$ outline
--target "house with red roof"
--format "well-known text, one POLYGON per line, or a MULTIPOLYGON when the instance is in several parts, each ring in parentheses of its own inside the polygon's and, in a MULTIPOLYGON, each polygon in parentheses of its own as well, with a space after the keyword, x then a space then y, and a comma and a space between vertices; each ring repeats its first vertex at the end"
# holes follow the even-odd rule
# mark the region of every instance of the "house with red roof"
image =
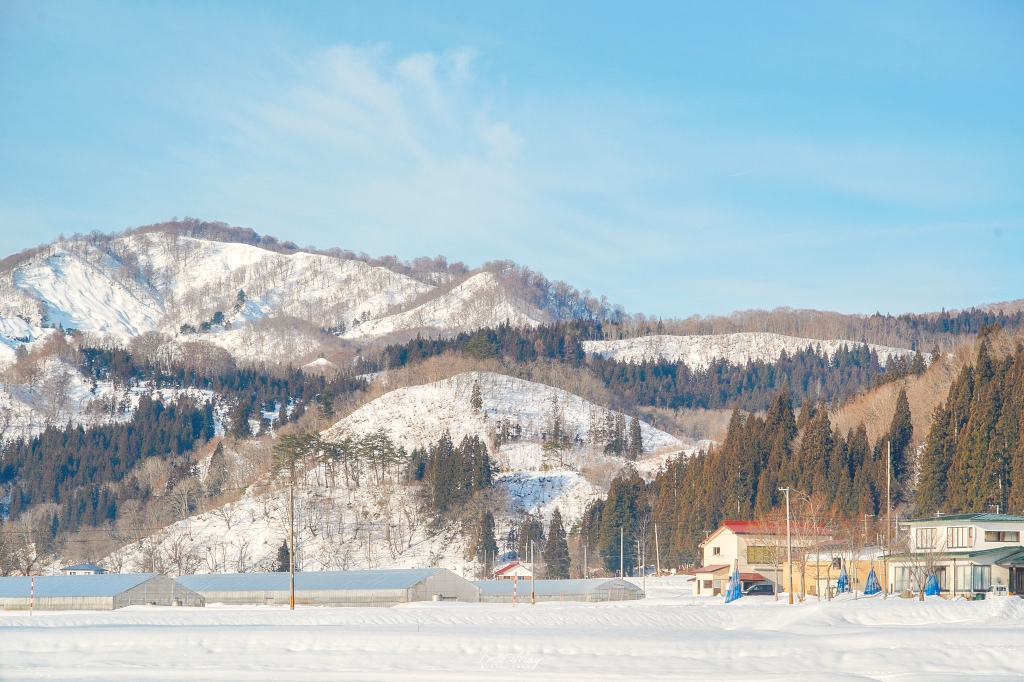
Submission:
POLYGON ((532 571, 530 566, 518 561, 511 562, 494 570, 494 579, 499 580, 529 580, 532 576, 532 571))
MULTIPOLYGON (((703 552, 703 565, 694 571, 695 576, 692 585, 692 594, 697 595, 718 595, 723 593, 734 570, 739 570, 741 583, 744 590, 755 584, 766 583, 773 585, 776 592, 784 591, 785 578, 787 574, 787 543, 785 522, 780 524, 773 521, 725 520, 716 530, 710 533, 700 545, 703 552)), ((832 541, 832 533, 822 526, 813 527, 803 524, 798 527, 794 522, 793 529, 794 562, 800 551, 817 543, 822 544, 832 541)))

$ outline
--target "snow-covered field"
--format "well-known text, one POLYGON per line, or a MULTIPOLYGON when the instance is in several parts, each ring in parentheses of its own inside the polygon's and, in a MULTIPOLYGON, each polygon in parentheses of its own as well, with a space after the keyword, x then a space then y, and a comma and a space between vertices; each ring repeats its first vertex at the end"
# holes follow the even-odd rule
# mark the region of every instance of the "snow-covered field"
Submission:
POLYGON ((205 608, 136 607, 110 612, 0 612, 0 678, 6 681, 50 679, 99 680, 539 680, 678 679, 746 681, 809 680, 991 681, 1024 679, 1024 599, 1006 598, 982 602, 865 598, 789 606, 770 597, 744 599, 726 606, 720 598, 694 599, 679 577, 647 581, 649 599, 626 603, 510 605, 418 603, 392 609, 251 607, 209 606, 205 608))
MULTIPOLYGON (((626 363, 636 363, 661 359, 671 362, 681 362, 693 369, 705 369, 717 360, 724 359, 733 364, 761 361, 770 363, 778 361, 783 351, 790 355, 811 348, 818 348, 831 358, 844 345, 851 349, 862 344, 846 340, 822 340, 794 337, 762 332, 742 332, 730 334, 681 336, 660 335, 608 341, 583 341, 583 347, 587 353, 626 363)), ((890 358, 913 357, 914 350, 871 344, 866 344, 878 355, 880 364, 885 366, 890 358)))

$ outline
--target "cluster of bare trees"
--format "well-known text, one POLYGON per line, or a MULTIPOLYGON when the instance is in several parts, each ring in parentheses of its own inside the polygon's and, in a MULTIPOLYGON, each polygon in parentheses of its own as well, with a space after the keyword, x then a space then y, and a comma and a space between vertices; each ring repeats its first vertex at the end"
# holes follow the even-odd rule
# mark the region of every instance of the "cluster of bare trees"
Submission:
MULTIPOLYGON (((885 543, 884 524, 873 516, 858 518, 844 518, 838 515, 821 494, 807 494, 794 491, 789 526, 792 551, 792 580, 794 595, 802 602, 809 594, 819 599, 832 597, 834 586, 844 565, 854 594, 863 591, 869 571, 885 543)), ((780 506, 756 521, 754 533, 748 544, 750 563, 772 566, 774 581, 782 590, 789 591, 789 584, 783 584, 783 577, 788 575, 790 548, 785 510, 780 506)))

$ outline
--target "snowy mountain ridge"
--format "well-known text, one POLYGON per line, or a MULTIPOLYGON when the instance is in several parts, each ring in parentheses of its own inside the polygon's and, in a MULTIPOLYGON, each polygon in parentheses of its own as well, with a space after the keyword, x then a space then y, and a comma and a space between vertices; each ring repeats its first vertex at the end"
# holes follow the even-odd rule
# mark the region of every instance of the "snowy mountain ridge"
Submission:
POLYGON ((466 331, 510 320, 514 324, 536 325, 548 319, 539 309, 510 293, 493 273, 480 272, 431 299, 438 286, 359 260, 308 252, 281 253, 246 244, 195 238, 171 232, 145 233, 135 232, 100 243, 84 238, 59 240, 12 264, 0 277, 0 344, 13 347, 44 334, 43 329, 58 326, 108 337, 123 345, 144 332, 158 332, 182 340, 197 338, 219 345, 243 360, 268 357, 293 359, 323 343, 322 330, 338 331, 344 338, 365 339, 413 329, 439 333, 466 331), (256 338, 260 335, 279 335, 291 342, 274 344, 256 338))
POLYGON ((662 359, 669 362, 680 362, 696 370, 704 370, 721 358, 738 365, 760 361, 768 363, 776 363, 784 352, 790 355, 809 349, 817 349, 831 357, 844 346, 850 349, 864 345, 877 354, 880 364, 884 367, 893 358, 911 358, 916 354, 914 350, 843 340, 822 340, 787 336, 763 332, 741 332, 732 334, 680 336, 658 335, 616 340, 600 340, 584 341, 582 345, 587 353, 625 363, 639 363, 662 359))

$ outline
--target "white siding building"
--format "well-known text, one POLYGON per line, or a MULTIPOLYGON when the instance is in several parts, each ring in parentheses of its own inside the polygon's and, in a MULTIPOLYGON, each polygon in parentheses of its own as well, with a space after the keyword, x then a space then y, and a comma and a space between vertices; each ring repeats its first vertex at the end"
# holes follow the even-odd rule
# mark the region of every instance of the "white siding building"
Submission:
POLYGON ((981 598, 992 593, 1024 595, 1024 517, 998 514, 976 513, 909 520, 900 524, 906 551, 889 555, 889 587, 895 594, 912 587, 918 591, 929 575, 935 575, 941 592, 948 595, 962 595, 971 598, 981 598))

